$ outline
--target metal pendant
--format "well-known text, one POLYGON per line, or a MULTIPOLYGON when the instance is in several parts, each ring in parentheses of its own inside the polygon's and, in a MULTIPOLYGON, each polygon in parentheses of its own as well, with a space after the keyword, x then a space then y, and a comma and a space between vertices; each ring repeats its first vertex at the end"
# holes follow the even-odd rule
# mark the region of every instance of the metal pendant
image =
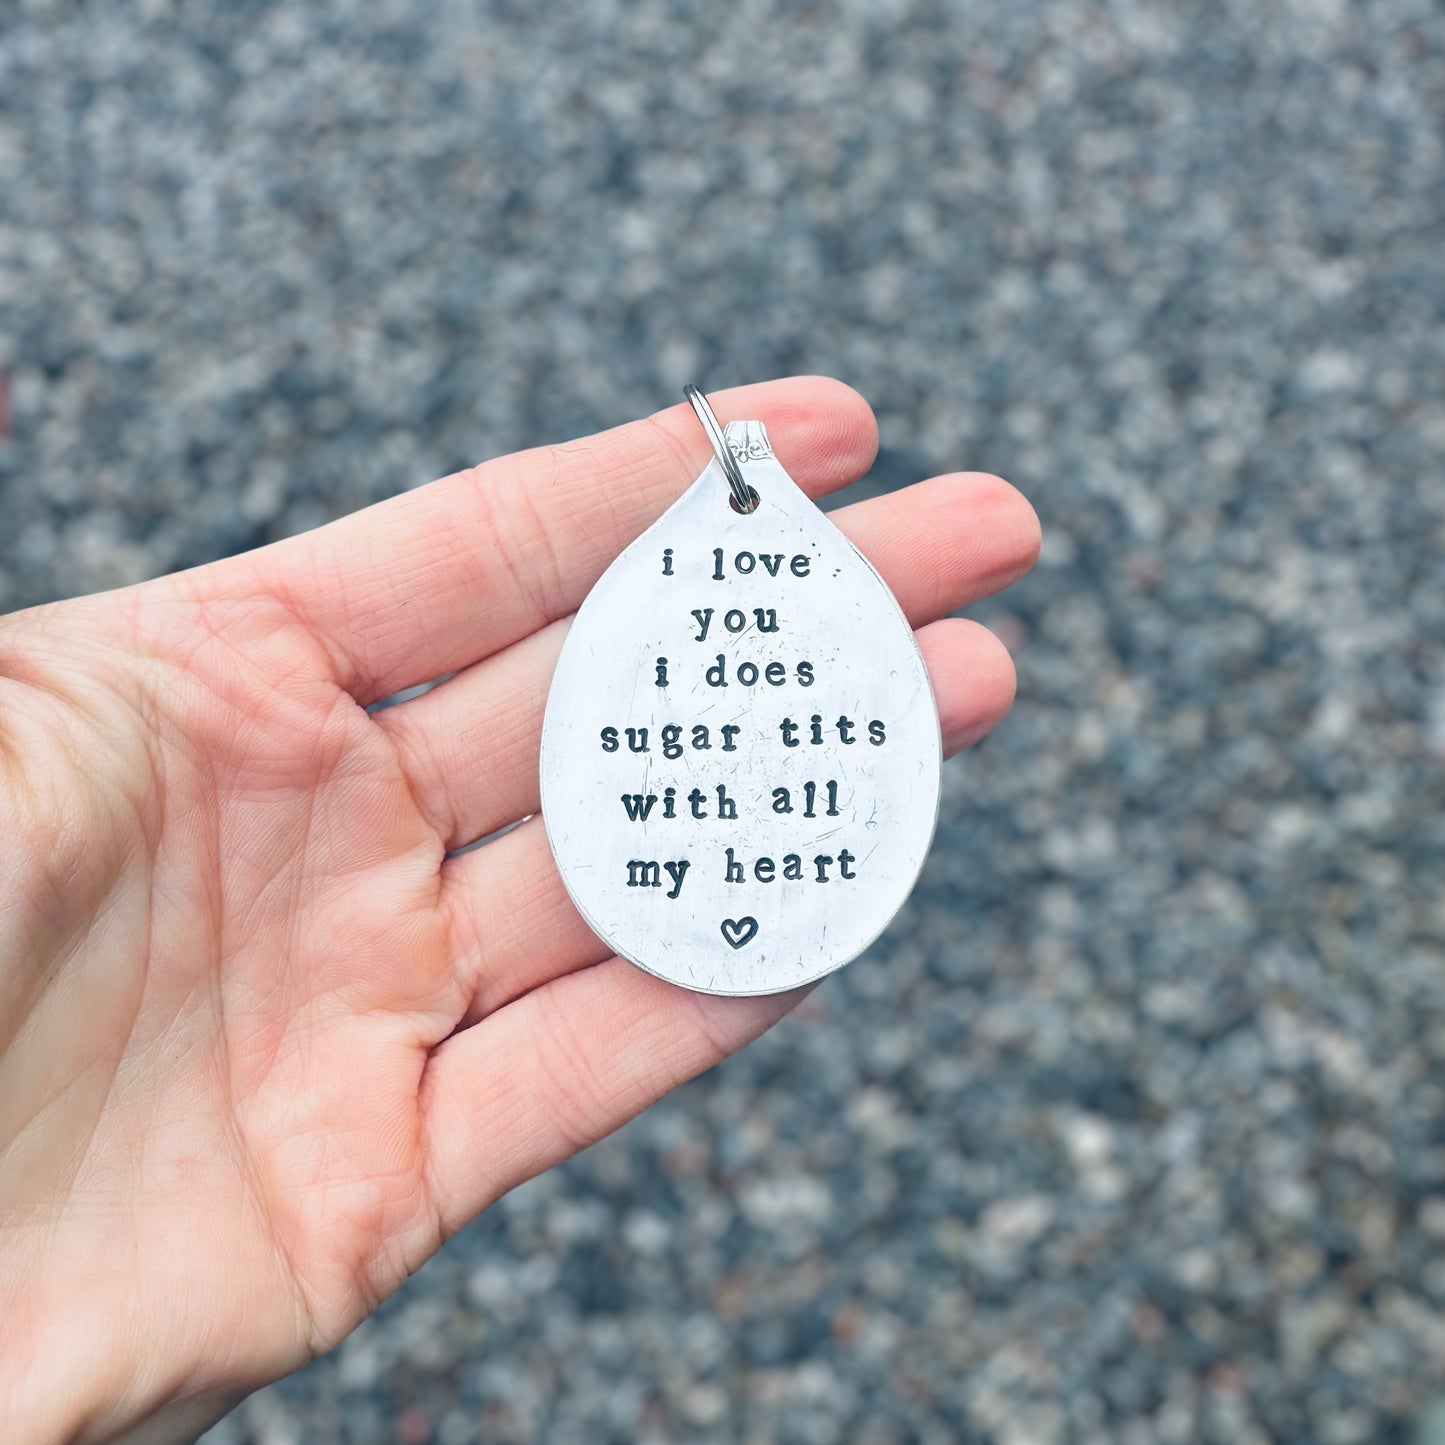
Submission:
POLYGON ((546 707, 541 748, 541 802, 547 835, 565 887, 589 926, 617 953, 655 975, 697 991, 733 995, 775 993, 814 981, 857 956, 884 930, 915 884, 935 831, 942 749, 936 707, 911 628, 884 582, 783 470, 759 422, 732 422, 723 433, 699 392, 687 389, 718 454, 678 502, 617 558, 584 600, 564 644, 546 707))

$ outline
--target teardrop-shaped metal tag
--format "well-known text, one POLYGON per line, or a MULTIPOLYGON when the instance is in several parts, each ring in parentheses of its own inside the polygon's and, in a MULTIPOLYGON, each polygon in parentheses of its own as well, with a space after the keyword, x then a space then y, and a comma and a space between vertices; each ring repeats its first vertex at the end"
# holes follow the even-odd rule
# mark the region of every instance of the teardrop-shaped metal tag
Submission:
POLYGON ((732 995, 780 992, 815 980, 854 958, 878 936, 908 897, 929 848, 937 818, 941 746, 936 704, 911 629, 884 581, 783 470, 757 421, 728 425, 725 441, 759 503, 743 514, 716 459, 657 522, 617 558, 584 600, 564 644, 546 707, 541 750, 541 801, 547 835, 566 888, 588 925, 616 952, 655 975, 695 990, 732 995))

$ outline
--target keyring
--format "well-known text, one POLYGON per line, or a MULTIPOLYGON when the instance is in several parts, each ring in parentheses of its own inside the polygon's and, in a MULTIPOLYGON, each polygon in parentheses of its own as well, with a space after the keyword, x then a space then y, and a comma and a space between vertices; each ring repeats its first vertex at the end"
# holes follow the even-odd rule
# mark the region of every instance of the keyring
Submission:
POLYGON ((690 383, 684 386, 684 394, 708 436, 732 492, 735 510, 745 514, 753 512, 758 505, 757 493, 746 483, 737 460, 727 442, 722 429, 705 396, 696 385, 690 383))

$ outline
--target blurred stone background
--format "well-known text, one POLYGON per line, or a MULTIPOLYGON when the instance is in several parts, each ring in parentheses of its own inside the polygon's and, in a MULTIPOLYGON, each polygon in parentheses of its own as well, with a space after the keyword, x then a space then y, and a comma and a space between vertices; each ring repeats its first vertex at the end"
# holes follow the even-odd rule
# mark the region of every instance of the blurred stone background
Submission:
POLYGON ((947 769, 939 840, 916 896, 882 942, 764 1041, 574 1163, 517 1192, 460 1237, 331 1357, 252 1399, 207 1437, 211 1445, 304 1442, 994 1442, 999 1445, 1445 1442, 1445 13, 1436 0, 853 0, 849 3, 385 0, 277 4, 238 0, 10 0, 0 20, 0 607, 113 585, 266 541, 486 456, 612 424, 678 399, 679 389, 818 370, 854 383, 877 407, 885 446, 870 487, 966 465, 1007 475, 1037 503, 1048 539, 1037 574, 979 615, 1017 649, 1021 698, 999 735, 947 769))

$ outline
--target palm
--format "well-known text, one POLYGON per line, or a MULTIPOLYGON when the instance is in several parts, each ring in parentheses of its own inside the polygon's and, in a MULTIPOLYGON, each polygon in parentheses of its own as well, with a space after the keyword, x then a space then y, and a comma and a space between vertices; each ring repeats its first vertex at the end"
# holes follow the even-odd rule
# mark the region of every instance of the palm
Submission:
MULTIPOLYGON (((165 1368, 124 1395, 115 1420, 141 1416, 178 1392, 203 1397, 189 1421, 216 1413, 208 1396, 280 1373, 335 1342, 459 1226, 507 1188, 595 1139, 775 1021, 791 999, 717 999, 684 993, 609 957, 568 904, 535 817, 487 847, 454 857, 449 850, 535 812, 540 708, 567 616, 606 563, 701 469, 706 446, 676 411, 579 445, 493 463, 268 550, 120 594, 20 615, 0 635, 1 745, 37 794, 88 760, 82 780, 61 784, 80 829, 35 808, 26 866, 5 883, 22 923, 0 965, 0 1100, 0 1212, 49 1298, 70 1303, 46 1317, 57 1332, 80 1322, 165 1368), (424 697, 375 715, 365 705, 404 685, 457 669, 460 675, 424 697), (62 975, 89 1000, 81 1021, 49 1017, 46 991, 62 975), (35 1117, 62 1117, 68 1135, 32 1147, 35 1117), (124 1304, 95 1318, 96 1277, 124 1304), (52 1200, 55 1217, 27 1233, 37 1200, 52 1200)), ((1008 660, 982 628, 933 618, 1018 576, 1037 548, 1033 514, 1002 482, 944 478, 839 514, 918 625, 950 746, 971 742, 1003 714, 1013 691, 1008 660)), ((729 415, 762 416, 790 470, 815 494, 857 476, 872 455, 872 424, 858 399, 829 383, 796 381, 719 399, 729 415)), ((28 1336, 35 1359, 56 1341, 28 1336)))

